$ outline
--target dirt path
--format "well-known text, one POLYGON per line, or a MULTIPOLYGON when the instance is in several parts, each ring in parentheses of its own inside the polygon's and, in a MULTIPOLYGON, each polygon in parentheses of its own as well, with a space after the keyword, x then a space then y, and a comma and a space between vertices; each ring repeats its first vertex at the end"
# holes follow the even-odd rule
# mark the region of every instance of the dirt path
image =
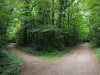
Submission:
POLYGON ((30 54, 28 54, 24 52, 18 50, 13 46, 15 45, 9 45, 9 47, 10 49, 21 57, 24 63, 22 70, 19 75, 100 75, 100 64, 98 63, 94 54, 93 51, 92 51, 90 46, 89 43, 83 43, 85 44, 81 44, 72 49, 69 53, 60 59, 59 61, 55 62, 47 62, 42 60, 38 57, 34 56, 30 54))

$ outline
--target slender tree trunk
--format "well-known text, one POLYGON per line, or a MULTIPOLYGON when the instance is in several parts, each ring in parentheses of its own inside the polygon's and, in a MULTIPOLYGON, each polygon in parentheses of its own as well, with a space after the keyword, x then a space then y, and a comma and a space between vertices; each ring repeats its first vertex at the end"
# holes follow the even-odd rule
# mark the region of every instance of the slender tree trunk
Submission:
POLYGON ((70 20, 70 16, 69 12, 70 14, 69 7, 68 8, 68 13, 67 11, 68 15, 68 21, 67 19, 68 23, 68 27, 69 29, 70 22, 69 18, 70 20))
POLYGON ((59 14, 58 23, 58 27, 61 28, 62 26, 62 19, 63 15, 62 17, 63 7, 64 1, 63 0, 59 0, 59 7, 60 5, 59 10, 59 14))
POLYGON ((59 0, 59 7, 60 5, 59 10, 59 14, 58 23, 58 27, 61 28, 64 22, 64 20, 63 20, 65 17, 65 12, 67 11, 65 11, 67 8, 67 0, 59 0))
POLYGON ((55 14, 54 7, 54 0, 52 0, 52 25, 54 25, 54 19, 55 17, 54 12, 55 14))

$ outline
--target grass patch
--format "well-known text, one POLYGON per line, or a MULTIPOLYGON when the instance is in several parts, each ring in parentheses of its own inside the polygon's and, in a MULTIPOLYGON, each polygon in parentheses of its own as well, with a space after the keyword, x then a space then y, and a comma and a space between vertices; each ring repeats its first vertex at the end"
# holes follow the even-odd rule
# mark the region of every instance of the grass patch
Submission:
POLYGON ((61 57, 70 51, 70 48, 66 48, 66 50, 60 50, 62 51, 54 50, 50 52, 46 51, 38 51, 33 48, 29 47, 19 47, 20 49, 21 50, 25 52, 27 52, 37 56, 39 56, 43 59, 48 61, 52 61, 60 59, 61 57))
POLYGON ((19 57, 18 57, 10 51, 9 50, 5 48, 6 49, 0 49, 0 75, 18 75, 19 72, 22 66, 22 63, 19 57))
POLYGON ((98 60, 100 61, 100 48, 94 48, 94 51, 96 55, 98 60))

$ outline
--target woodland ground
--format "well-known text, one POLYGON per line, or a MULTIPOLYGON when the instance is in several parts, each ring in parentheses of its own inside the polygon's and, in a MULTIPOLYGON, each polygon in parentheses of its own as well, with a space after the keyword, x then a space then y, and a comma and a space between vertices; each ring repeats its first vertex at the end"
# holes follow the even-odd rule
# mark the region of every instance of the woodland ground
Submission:
POLYGON ((19 75, 100 75, 100 65, 97 60, 93 52, 89 43, 83 43, 85 44, 80 44, 75 47, 66 55, 59 60, 57 61, 51 62, 42 60, 42 59, 39 58, 41 57, 31 55, 31 54, 26 53, 19 50, 14 47, 14 45, 9 45, 9 48, 12 49, 10 50, 14 52, 21 57, 24 63, 23 67, 19 75))
POLYGON ((71 50, 71 49, 72 48, 68 47, 64 50, 54 50, 50 52, 48 51, 38 51, 35 49, 31 47, 16 47, 22 51, 29 53, 33 54, 31 55, 40 56, 43 60, 50 61, 54 61, 58 60, 71 50))

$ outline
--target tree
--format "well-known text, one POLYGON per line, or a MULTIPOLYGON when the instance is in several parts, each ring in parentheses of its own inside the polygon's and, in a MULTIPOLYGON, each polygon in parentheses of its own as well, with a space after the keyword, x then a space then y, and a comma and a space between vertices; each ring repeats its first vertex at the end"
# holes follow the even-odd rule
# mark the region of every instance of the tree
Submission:
POLYGON ((54 21, 55 15, 54 9, 55 11, 54 7, 55 8, 54 4, 55 0, 52 0, 52 25, 54 25, 54 21))

